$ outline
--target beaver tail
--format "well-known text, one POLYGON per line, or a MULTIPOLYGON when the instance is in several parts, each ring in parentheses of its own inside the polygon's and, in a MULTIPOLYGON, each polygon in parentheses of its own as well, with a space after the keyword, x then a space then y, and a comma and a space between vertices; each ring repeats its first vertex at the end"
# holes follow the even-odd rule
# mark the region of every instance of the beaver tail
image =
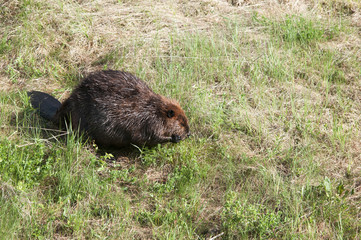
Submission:
POLYGON ((42 117, 49 120, 52 120, 55 115, 57 111, 61 106, 61 103, 56 99, 52 96, 46 93, 41 92, 37 91, 32 91, 27 93, 30 98, 31 105, 35 108, 40 115, 42 117))

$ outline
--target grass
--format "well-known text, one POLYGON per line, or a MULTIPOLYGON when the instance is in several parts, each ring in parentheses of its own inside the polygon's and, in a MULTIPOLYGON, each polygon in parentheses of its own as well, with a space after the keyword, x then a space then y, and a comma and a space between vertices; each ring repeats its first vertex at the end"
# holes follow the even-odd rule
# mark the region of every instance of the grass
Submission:
POLYGON ((357 17, 361 9, 358 1, 300 1, 281 4, 247 1, 249 5, 214 1, 169 2, 147 1, 61 1, 19 0, 0 3, 0 132, 0 239, 84 239, 208 239, 214 237, 221 239, 358 239, 360 235, 360 183, 361 179, 360 158, 360 103, 358 99, 360 84, 360 49, 357 17), (156 92, 177 99, 183 107, 190 121, 192 137, 178 144, 164 144, 152 148, 100 149, 90 141, 77 136, 70 127, 66 132, 54 129, 31 108, 25 91, 33 89, 48 92, 63 101, 84 74, 101 69, 116 69, 129 71, 144 79, 156 92))

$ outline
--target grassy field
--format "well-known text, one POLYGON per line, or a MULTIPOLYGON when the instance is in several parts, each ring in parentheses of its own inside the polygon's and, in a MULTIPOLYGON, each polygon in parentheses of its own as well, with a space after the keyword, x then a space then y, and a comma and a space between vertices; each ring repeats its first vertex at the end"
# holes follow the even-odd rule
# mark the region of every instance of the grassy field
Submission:
POLYGON ((360 239, 361 233, 361 4, 358 0, 238 1, 200 0, 185 1, 130 0, 1 0, 0 8, 0 239, 315 239, 360 239), (145 80, 155 92, 178 100, 189 117, 192 137, 178 144, 165 144, 152 148, 100 149, 91 142, 75 137, 70 129, 66 132, 54 129, 31 108, 26 92, 30 90, 45 91, 63 101, 84 75, 99 69, 127 70, 145 80))

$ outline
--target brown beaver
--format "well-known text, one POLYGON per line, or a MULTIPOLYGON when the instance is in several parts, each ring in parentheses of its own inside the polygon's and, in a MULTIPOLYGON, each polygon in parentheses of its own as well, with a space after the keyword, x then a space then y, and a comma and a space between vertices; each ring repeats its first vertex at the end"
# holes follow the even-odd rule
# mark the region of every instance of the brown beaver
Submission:
POLYGON ((190 133, 187 117, 182 109, 176 101, 164 97, 153 92, 144 81, 129 73, 120 71, 107 70, 96 72, 83 79, 80 83, 73 91, 70 97, 62 104, 51 96, 45 93, 34 91, 29 93, 32 105, 40 112, 40 115, 52 121, 57 125, 64 125, 64 121, 67 123, 72 123, 72 128, 77 127, 81 131, 85 132, 98 144, 105 146, 121 147, 133 144, 140 146, 146 145, 151 146, 161 143, 170 142, 178 142, 186 138, 190 133))

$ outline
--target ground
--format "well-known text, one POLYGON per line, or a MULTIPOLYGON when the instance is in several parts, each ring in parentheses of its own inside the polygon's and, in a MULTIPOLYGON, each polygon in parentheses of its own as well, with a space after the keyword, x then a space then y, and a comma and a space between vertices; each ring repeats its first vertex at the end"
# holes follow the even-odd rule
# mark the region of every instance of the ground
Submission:
POLYGON ((210 0, 177 1, 65 0, 5 0, 0 5, 0 235, 4 239, 215 239, 359 239, 361 224, 361 99, 361 4, 358 0, 232 1, 210 0), (192 136, 177 144, 165 144, 150 148, 136 146, 125 149, 101 149, 90 140, 77 137, 70 131, 60 131, 39 116, 30 105, 26 92, 32 90, 48 92, 63 102, 80 80, 89 73, 100 69, 112 69, 129 71, 146 81, 155 92, 178 100, 189 118, 192 136))

